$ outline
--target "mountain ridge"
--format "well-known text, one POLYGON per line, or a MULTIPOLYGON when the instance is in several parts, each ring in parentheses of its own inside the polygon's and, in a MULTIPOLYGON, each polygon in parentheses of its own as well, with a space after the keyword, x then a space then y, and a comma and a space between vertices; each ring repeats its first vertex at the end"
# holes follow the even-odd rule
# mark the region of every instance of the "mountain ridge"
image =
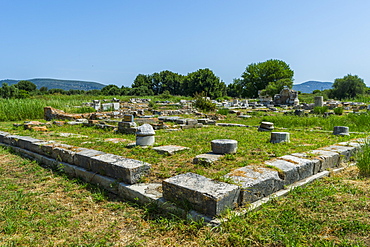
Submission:
MULTIPOLYGON (((55 79, 47 78, 36 78, 32 79, 27 79, 27 81, 29 81, 35 84, 38 89, 42 87, 46 87, 49 89, 62 89, 66 91, 71 90, 82 90, 87 91, 97 89, 99 90, 106 86, 107 85, 105 85, 101 83, 88 81, 74 80, 55 79)), ((5 80, 0 80, 0 84, 7 83, 10 85, 16 84, 21 80, 7 79, 3 79, 5 80)))
POLYGON ((331 89, 333 84, 332 82, 311 81, 307 81, 300 84, 297 84, 293 85, 293 90, 299 91, 303 93, 311 93, 315 90, 322 90, 331 89))

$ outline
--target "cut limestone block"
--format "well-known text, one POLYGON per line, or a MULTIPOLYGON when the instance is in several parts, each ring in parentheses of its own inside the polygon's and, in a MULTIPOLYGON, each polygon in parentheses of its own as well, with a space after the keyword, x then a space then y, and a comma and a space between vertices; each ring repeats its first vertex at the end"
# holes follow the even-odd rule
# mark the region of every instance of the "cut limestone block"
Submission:
POLYGON ((340 155, 336 152, 328 151, 320 149, 316 150, 314 150, 307 152, 314 155, 321 161, 321 164, 319 172, 324 171, 331 168, 337 167, 339 164, 340 159, 340 155))
POLYGON ((193 159, 193 163, 196 164, 209 165, 213 163, 223 157, 223 155, 221 154, 209 153, 205 153, 207 154, 202 154, 198 155, 193 159))
POLYGON ((51 152, 52 148, 52 146, 51 145, 50 150, 46 150, 47 148, 44 149, 44 146, 49 145, 55 144, 57 142, 53 141, 44 141, 40 140, 40 141, 31 142, 27 144, 27 149, 38 154, 48 156, 50 157, 50 153, 45 153, 45 151, 51 152))
POLYGON ((237 185, 229 184, 223 182, 215 181, 200 175, 192 173, 186 173, 164 180, 162 184, 163 192, 163 197, 168 200, 186 207, 190 207, 198 212, 213 216, 219 214, 227 208, 234 208, 237 204, 240 190, 237 185))
POLYGON ((261 123, 258 129, 260 131, 270 131, 274 129, 274 123, 270 122, 261 122, 261 123))
POLYGON ((165 146, 153 147, 152 149, 158 152, 158 153, 172 155, 177 152, 184 150, 188 150, 190 148, 181 146, 173 145, 169 145, 165 146))
POLYGON ((75 153, 73 163, 74 164, 80 167, 82 167, 88 170, 91 170, 91 158, 101 155, 106 154, 106 153, 101 151, 90 149, 86 149, 82 151, 80 151, 75 153))
POLYGON ((335 126, 333 132, 334 135, 349 135, 349 127, 343 126, 335 126))
POLYGON ((32 143, 39 142, 43 141, 41 140, 27 136, 21 136, 18 138, 17 145, 18 147, 28 150, 30 149, 30 146, 28 146, 32 143))
POLYGON ((271 137, 270 142, 273 143, 290 142, 290 133, 286 132, 271 132, 271 137))
POLYGON ((221 154, 236 153, 237 149, 237 144, 239 143, 235 140, 225 139, 220 139, 216 140, 212 140, 211 143, 212 152, 216 154, 221 154))
POLYGON ((162 193, 160 192, 161 190, 162 184, 153 184, 155 183, 147 184, 142 184, 144 183, 129 185, 123 183, 119 183, 118 186, 118 194, 124 198, 132 200, 133 198, 137 198, 142 204, 150 203, 157 200, 162 197, 162 193))
POLYGON ((15 135, 6 135, 5 137, 4 135, 3 142, 3 143, 13 146, 17 146, 17 144, 18 138, 21 136, 15 135))
POLYGON ((320 148, 323 150, 329 151, 336 152, 340 155, 341 160, 347 161, 351 158, 350 157, 354 155, 357 150, 357 148, 352 146, 345 146, 335 145, 331 145, 331 146, 320 148))
POLYGON ((54 144, 52 152, 51 157, 59 161, 65 162, 70 164, 74 164, 74 155, 78 152, 80 152, 84 150, 88 150, 86 148, 82 148, 69 145, 65 144, 54 144))
POLYGON ((10 135, 10 133, 2 131, 0 131, 0 142, 3 143, 4 143, 4 140, 5 136, 10 135))
POLYGON ((310 176, 314 175, 314 171, 319 169, 320 165, 320 161, 316 159, 309 159, 301 158, 294 156, 290 155, 286 155, 284 156, 276 158, 279 159, 287 161, 294 164, 297 168, 298 173, 299 177, 299 181, 310 176))
POLYGON ((282 180, 279 176, 277 170, 253 166, 247 166, 245 167, 239 168, 226 175, 226 177, 231 178, 235 182, 241 186, 241 189, 239 202, 243 205, 256 201, 277 191, 283 188, 284 184, 282 180))
POLYGON ((274 159, 276 160, 266 161, 265 163, 268 167, 276 169, 279 173, 280 177, 283 181, 285 186, 293 183, 299 180, 299 177, 298 170, 295 164, 292 163, 284 160, 274 159))
POLYGON ((117 155, 109 154, 105 154, 97 156, 91 158, 91 164, 90 169, 94 172, 114 178, 126 183, 132 184, 136 183, 140 180, 142 176, 146 175, 150 170, 150 164, 140 161, 132 159, 125 158, 117 155))

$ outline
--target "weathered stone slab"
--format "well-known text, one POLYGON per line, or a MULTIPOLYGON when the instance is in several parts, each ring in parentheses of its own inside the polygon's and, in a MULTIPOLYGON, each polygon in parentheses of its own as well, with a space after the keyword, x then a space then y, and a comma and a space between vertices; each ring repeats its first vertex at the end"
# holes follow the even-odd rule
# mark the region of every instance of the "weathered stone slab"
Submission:
POLYGON ((51 157, 59 161, 65 162, 70 164, 74 164, 74 155, 78 152, 80 152, 84 150, 88 150, 86 148, 82 148, 69 145, 65 144, 54 144, 52 152, 51 157))
POLYGON ((324 171, 331 168, 338 166, 340 159, 340 155, 336 152, 329 151, 323 150, 318 149, 318 150, 309 151, 308 153, 310 153, 317 156, 316 157, 321 161, 321 166, 319 171, 324 171))
POLYGON ((247 127, 249 126, 241 124, 229 123, 217 123, 216 126, 229 127, 247 127))
POLYGON ((75 153, 73 163, 74 164, 80 167, 82 167, 88 170, 91 170, 91 158, 101 155, 106 154, 106 153, 101 151, 90 149, 86 149, 82 151, 80 151, 75 153))
POLYGON ((14 145, 15 145, 21 148, 29 150, 28 145, 31 143, 36 142, 40 142, 41 140, 26 136, 18 136, 15 140, 14 145))
POLYGON ((198 164, 209 165, 223 157, 223 155, 221 154, 209 153, 205 153, 207 154, 202 154, 198 155, 193 159, 193 163, 196 164, 198 164))
POLYGON ((100 174, 115 178, 126 183, 133 184, 138 182, 142 176, 146 175, 150 170, 150 164, 140 161, 132 159, 125 158, 117 155, 109 154, 105 154, 97 156, 91 158, 91 164, 90 168, 91 170, 100 174))
POLYGON ((227 208, 233 208, 236 206, 240 191, 239 187, 237 185, 229 184, 223 182, 215 181, 200 175, 192 173, 186 173, 164 180, 162 184, 164 198, 177 204, 194 209, 202 213, 213 216, 219 214, 227 208))
POLYGON ((152 149, 158 152, 158 153, 172 155, 177 152, 184 150, 188 150, 190 148, 181 146, 173 145, 169 145, 165 146, 153 147, 152 149))
POLYGON ((347 161, 349 160, 351 156, 353 156, 357 149, 356 147, 346 146, 335 145, 331 145, 331 146, 321 148, 322 150, 333 151, 331 152, 336 152, 341 155, 340 156, 341 160, 347 161))
POLYGON ((288 185, 293 183, 299 180, 299 177, 298 170, 295 164, 292 163, 284 160, 274 159, 276 160, 266 161, 265 164, 269 167, 274 168, 278 171, 280 171, 279 174, 284 183, 284 185, 288 185))
POLYGON ((4 143, 4 138, 8 135, 10 135, 10 133, 2 131, 0 131, 0 142, 3 143, 4 143))
POLYGON ((297 168, 297 169, 299 176, 299 180, 301 180, 305 178, 313 175, 315 170, 319 170, 320 165, 320 161, 316 159, 307 159, 301 158, 294 156, 290 155, 286 155, 278 158, 278 159, 284 160, 294 164, 297 168))
POLYGON ((3 142, 3 143, 13 146, 17 146, 17 144, 18 138, 21 136, 15 135, 6 135, 5 137, 4 135, 3 142))
POLYGON ((226 177, 231 178, 233 181, 241 186, 241 190, 239 202, 243 205, 256 201, 273 193, 283 188, 284 182, 279 176, 277 171, 273 169, 266 168, 253 166, 247 166, 245 167, 239 168, 226 175, 226 177))
POLYGON ((162 197, 162 193, 160 192, 162 185, 163 184, 138 184, 128 185, 123 183, 119 183, 118 186, 118 194, 124 198, 131 200, 135 198, 137 198, 142 204, 149 203, 150 203, 162 197))

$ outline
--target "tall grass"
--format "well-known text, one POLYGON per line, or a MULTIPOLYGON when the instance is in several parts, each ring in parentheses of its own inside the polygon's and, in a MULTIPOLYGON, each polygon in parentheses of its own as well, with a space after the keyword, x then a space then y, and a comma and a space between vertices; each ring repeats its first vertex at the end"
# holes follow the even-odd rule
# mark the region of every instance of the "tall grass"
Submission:
POLYGON ((368 177, 370 177, 370 141, 368 140, 367 139, 365 143, 362 147, 362 150, 358 153, 356 157, 357 163, 357 167, 358 167, 360 171, 360 175, 368 177))

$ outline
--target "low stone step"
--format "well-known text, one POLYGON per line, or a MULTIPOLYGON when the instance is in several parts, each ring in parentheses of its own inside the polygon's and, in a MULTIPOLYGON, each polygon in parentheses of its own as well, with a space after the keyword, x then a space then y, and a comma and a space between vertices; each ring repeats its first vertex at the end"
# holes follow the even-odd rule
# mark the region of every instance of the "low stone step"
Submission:
POLYGON ((162 184, 164 198, 179 205, 184 208, 188 207, 189 209, 193 209, 201 213, 212 216, 218 215, 228 208, 234 208, 238 204, 237 202, 240 190, 237 185, 216 181, 194 173, 187 173, 185 174, 181 174, 164 180, 162 184))

